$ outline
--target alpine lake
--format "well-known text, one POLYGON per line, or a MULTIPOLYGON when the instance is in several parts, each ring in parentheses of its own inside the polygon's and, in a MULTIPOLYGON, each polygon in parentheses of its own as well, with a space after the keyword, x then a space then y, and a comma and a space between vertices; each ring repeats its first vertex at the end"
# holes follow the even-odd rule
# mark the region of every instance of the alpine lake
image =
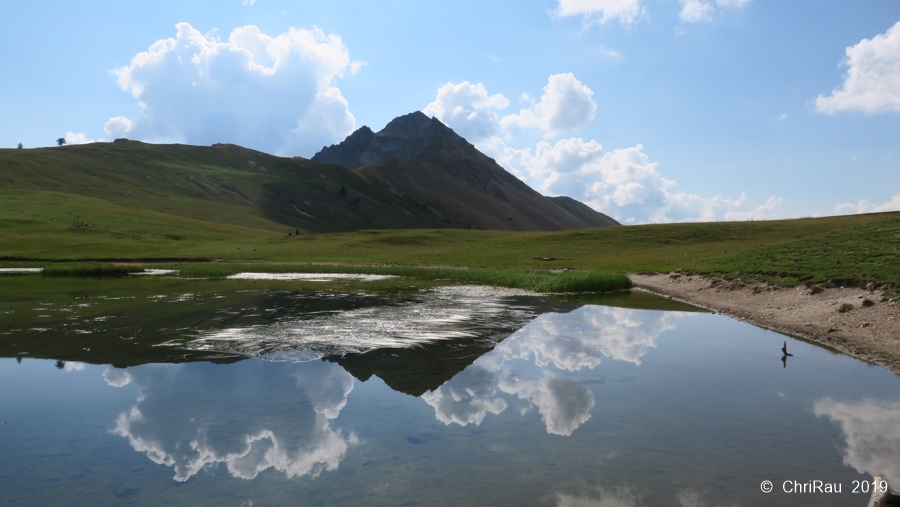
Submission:
POLYGON ((244 276, 233 279, 193 280, 162 275, 101 279, 52 278, 29 274, 0 276, 0 506, 64 505, 233 506, 638 506, 866 506, 876 474, 900 488, 900 378, 889 371, 797 339, 640 291, 585 295, 539 295, 503 289, 383 277, 319 275, 244 276), (782 342, 794 356, 781 358, 782 342))

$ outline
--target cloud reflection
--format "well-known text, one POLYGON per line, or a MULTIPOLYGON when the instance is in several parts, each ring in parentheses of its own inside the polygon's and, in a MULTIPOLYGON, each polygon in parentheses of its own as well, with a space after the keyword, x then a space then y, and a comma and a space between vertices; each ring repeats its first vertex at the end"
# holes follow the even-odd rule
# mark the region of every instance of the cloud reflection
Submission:
POLYGON ((654 312, 595 306, 585 306, 566 314, 551 313, 540 316, 498 345, 491 353, 481 357, 465 370, 435 390, 426 393, 421 397, 435 409, 436 418, 445 424, 480 425, 488 413, 498 415, 509 405, 501 396, 505 394, 525 400, 540 413, 548 433, 569 436, 582 424, 590 419, 595 400, 590 388, 565 377, 566 373, 598 366, 604 357, 639 365, 642 358, 650 348, 655 348, 657 338, 664 332, 675 328, 675 320, 684 315, 671 312, 654 312), (525 363, 532 363, 538 368, 528 367, 525 363))
POLYGON ((814 413, 820 417, 825 416, 834 422, 839 423, 846 439, 846 447, 843 463, 854 468, 860 473, 881 476, 893 487, 900 486, 900 416, 900 402, 887 402, 871 400, 865 400, 858 402, 838 402, 828 397, 815 402, 814 413))
POLYGON ((108 369, 103 376, 112 385, 125 385, 132 381, 142 389, 137 404, 117 418, 112 432, 127 439, 136 451, 145 453, 152 461, 175 469, 174 481, 184 482, 204 469, 211 470, 221 463, 235 478, 252 479, 269 467, 282 472, 289 478, 306 475, 316 477, 323 471, 336 469, 350 446, 358 442, 357 437, 332 428, 332 423, 345 405, 353 386, 353 378, 337 365, 328 363, 282 364, 254 362, 235 363, 226 367, 205 363, 182 365, 153 365, 124 370, 108 369))
POLYGON ((516 381, 514 376, 501 379, 499 386, 503 392, 516 395, 521 399, 529 401, 532 405, 537 407, 548 433, 565 436, 570 436, 577 428, 591 417, 590 411, 595 402, 592 392, 585 386, 571 380, 561 378, 545 373, 541 378, 535 381, 516 381))
POLYGON ((557 495, 558 500, 557 507, 633 507, 638 505, 638 499, 627 490, 615 492, 611 492, 600 489, 598 497, 588 496, 576 496, 559 493, 557 495))

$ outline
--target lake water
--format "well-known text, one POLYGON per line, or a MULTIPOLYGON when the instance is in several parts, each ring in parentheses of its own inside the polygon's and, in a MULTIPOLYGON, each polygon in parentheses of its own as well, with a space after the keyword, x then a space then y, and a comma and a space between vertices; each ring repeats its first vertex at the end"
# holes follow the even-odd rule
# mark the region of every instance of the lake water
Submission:
POLYGON ((0 303, 0 506, 13 505, 381 505, 714 506, 737 505, 866 505, 869 494, 853 493, 854 483, 879 474, 900 487, 900 378, 888 371, 770 331, 640 293, 574 298, 549 298, 478 287, 415 287, 396 281, 338 281, 319 289, 312 281, 232 281, 217 283, 145 279, 128 282, 81 282, 45 295, 35 288, 0 303), (784 493, 784 481, 816 481, 842 486, 841 493, 784 493), (781 361, 782 341, 795 356, 781 361), (762 493, 763 480, 774 482, 774 492, 762 493))

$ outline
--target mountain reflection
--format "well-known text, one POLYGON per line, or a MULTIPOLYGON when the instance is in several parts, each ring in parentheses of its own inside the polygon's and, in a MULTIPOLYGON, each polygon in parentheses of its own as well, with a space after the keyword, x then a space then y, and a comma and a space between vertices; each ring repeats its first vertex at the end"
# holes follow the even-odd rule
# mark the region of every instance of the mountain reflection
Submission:
POLYGON ((387 302, 381 305, 329 313, 303 315, 267 324, 244 327, 234 327, 205 332, 190 341, 175 341, 165 344, 190 350, 232 354, 248 357, 266 356, 275 360, 308 361, 325 357, 367 352, 379 349, 414 347, 441 341, 477 338, 498 341, 509 333, 508 329, 519 327, 534 317, 534 305, 549 306, 532 298, 513 297, 514 291, 477 286, 449 286, 433 288, 425 298, 387 302))
POLYGON ((858 402, 839 402, 829 398, 818 400, 814 406, 814 413, 820 417, 824 416, 840 425, 846 441, 846 446, 843 463, 854 468, 860 473, 881 476, 894 488, 900 486, 900 425, 900 402, 887 402, 871 400, 865 400, 858 402))
POLYGON ((510 405, 502 395, 511 395, 526 401, 540 413, 548 433, 569 436, 582 424, 590 419, 595 400, 590 388, 566 377, 567 373, 598 366, 604 357, 640 365, 641 359, 650 348, 654 348, 660 334, 675 327, 674 321, 682 315, 677 313, 653 313, 626 309, 595 306, 585 306, 566 314, 551 313, 540 316, 495 347, 493 351, 475 360, 473 364, 436 389, 423 394, 421 398, 434 408, 437 419, 445 424, 480 425, 488 413, 498 415, 510 405))
POLYGON ((135 406, 118 416, 112 433, 126 438, 136 451, 145 453, 153 462, 174 468, 174 480, 183 482, 205 469, 210 470, 222 463, 233 477, 251 479, 270 467, 283 473, 289 478, 306 475, 317 477, 322 471, 337 469, 349 446, 358 442, 355 434, 343 435, 341 430, 332 428, 332 423, 345 405, 354 383, 352 376, 336 365, 323 362, 296 364, 266 364, 255 361, 245 361, 227 367, 206 363, 186 365, 149 365, 126 370, 108 369, 103 376, 109 385, 119 387, 132 383, 138 385, 141 393, 135 406))

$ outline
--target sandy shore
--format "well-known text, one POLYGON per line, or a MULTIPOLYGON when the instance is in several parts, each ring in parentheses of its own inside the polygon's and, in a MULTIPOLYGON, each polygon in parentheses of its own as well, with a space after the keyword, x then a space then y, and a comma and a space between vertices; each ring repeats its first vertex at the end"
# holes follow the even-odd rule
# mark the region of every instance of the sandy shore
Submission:
POLYGON ((734 288, 724 283, 697 276, 682 276, 676 273, 661 275, 630 275, 635 285, 651 292, 668 296, 722 313, 758 326, 793 335, 836 349, 844 353, 887 368, 900 375, 900 301, 882 302, 882 293, 856 288, 830 288, 814 295, 805 287, 786 289, 757 284, 734 288), (866 298, 876 304, 868 308, 861 305, 866 298), (838 310, 845 304, 853 305, 853 309, 843 312, 838 310))

